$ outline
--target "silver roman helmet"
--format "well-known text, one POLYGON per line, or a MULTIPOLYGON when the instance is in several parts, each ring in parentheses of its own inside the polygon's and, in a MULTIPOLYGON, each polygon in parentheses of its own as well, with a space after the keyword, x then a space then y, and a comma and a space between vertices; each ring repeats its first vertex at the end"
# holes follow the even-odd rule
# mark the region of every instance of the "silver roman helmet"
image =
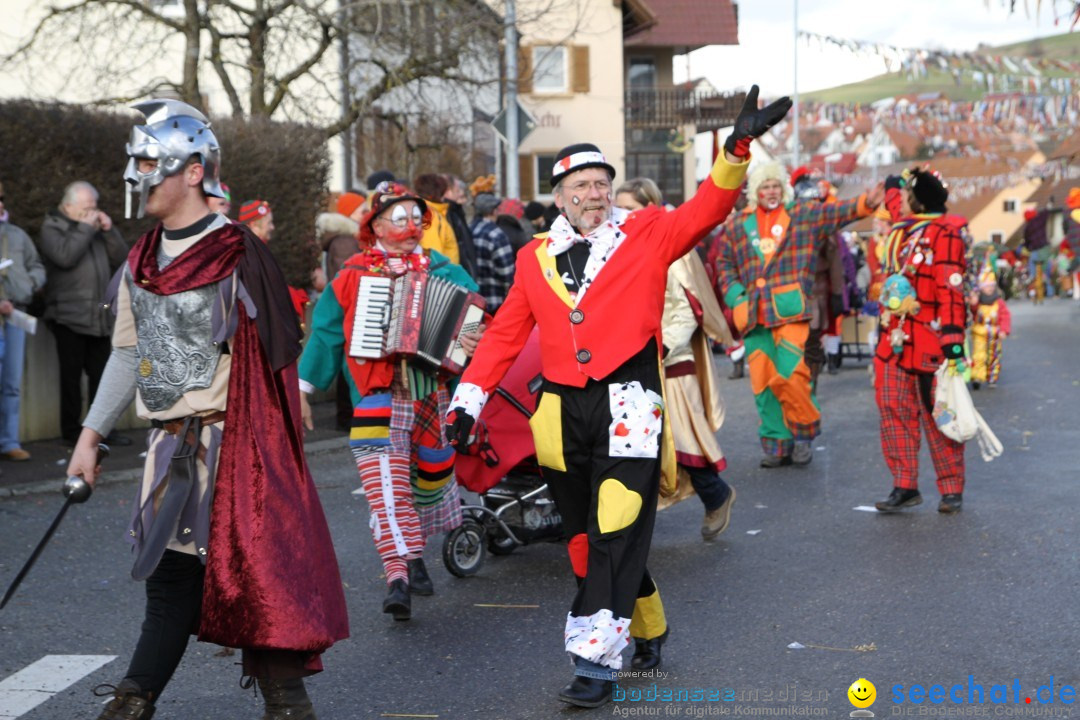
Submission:
POLYGON ((129 160, 124 175, 127 184, 125 217, 131 218, 131 195, 138 194, 137 218, 144 217, 147 199, 152 188, 183 169, 191 157, 198 156, 204 170, 203 191, 208 196, 225 197, 219 179, 221 153, 218 141, 210 127, 210 121, 197 109, 181 101, 169 99, 143 101, 132 106, 146 117, 146 124, 133 126, 126 150, 129 160), (138 171, 138 159, 153 159, 158 161, 156 168, 147 174, 138 171))

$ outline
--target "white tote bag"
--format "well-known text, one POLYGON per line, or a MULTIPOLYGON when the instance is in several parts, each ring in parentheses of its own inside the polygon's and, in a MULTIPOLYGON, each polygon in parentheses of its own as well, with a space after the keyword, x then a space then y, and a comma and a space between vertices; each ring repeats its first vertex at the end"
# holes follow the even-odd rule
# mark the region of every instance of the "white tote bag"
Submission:
POLYGON ((977 415, 966 383, 960 375, 948 373, 946 360, 936 372, 936 384, 934 406, 932 414, 939 429, 946 437, 958 442, 966 442, 974 438, 978 431, 977 415))
POLYGON ((1003 450, 1001 443, 974 406, 967 386, 961 375, 948 373, 948 360, 936 372, 936 383, 934 407, 932 414, 938 428, 945 436, 958 442, 966 442, 977 438, 982 458, 988 462, 1002 454, 1003 450))

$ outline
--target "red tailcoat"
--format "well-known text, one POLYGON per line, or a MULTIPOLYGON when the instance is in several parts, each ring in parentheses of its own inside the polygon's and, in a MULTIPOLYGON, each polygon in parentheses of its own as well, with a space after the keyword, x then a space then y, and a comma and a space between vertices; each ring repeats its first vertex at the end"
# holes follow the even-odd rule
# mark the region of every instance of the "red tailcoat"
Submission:
POLYGON ((920 305, 919 312, 903 319, 904 345, 898 360, 891 347, 890 332, 900 321, 894 317, 880 334, 876 356, 886 362, 897 362, 906 371, 930 373, 935 372, 947 356, 962 357, 965 337, 966 314, 965 285, 967 220, 959 215, 919 215, 900 219, 900 191, 892 188, 887 192, 886 203, 895 222, 893 232, 902 229, 903 234, 896 249, 887 241, 884 264, 886 277, 902 268, 912 285, 920 305), (899 259, 899 267, 889 265, 899 259))
MULTIPOLYGON (((128 258, 133 277, 145 290, 168 295, 226 279, 235 269, 253 301, 257 317, 250 317, 243 303, 237 303, 238 327, 229 344, 232 360, 228 389, 228 406, 213 491, 210 535, 199 632, 200 640, 241 648, 292 650, 317 654, 349 635, 347 613, 337 562, 323 510, 304 457, 296 363, 301 334, 286 282, 269 249, 244 226, 231 224, 207 235, 160 271, 156 265, 161 225, 139 239, 128 258)), ((308 668, 319 669, 314 656, 308 668)))
POLYGON ((589 379, 602 380, 645 346, 652 336, 661 346, 661 325, 668 266, 690 250, 728 215, 736 202, 748 163, 730 165, 722 155, 694 197, 672 212, 653 206, 632 213, 621 227, 626 236, 602 268, 576 308, 556 268, 556 258, 548 254, 545 235, 539 235, 518 252, 515 279, 505 302, 499 309, 462 378, 462 383, 472 383, 490 393, 498 384, 527 341, 534 325, 539 327, 541 361, 544 377, 555 383, 583 388, 589 379), (580 312, 580 322, 571 322, 571 311, 580 312))

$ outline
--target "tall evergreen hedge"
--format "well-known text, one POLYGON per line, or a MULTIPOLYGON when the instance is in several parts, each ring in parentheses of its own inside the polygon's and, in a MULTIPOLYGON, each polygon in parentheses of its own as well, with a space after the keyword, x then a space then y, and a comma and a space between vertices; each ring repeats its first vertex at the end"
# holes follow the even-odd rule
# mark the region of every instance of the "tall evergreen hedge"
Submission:
MULTIPOLYGON (((99 207, 111 216, 130 245, 153 224, 153 219, 124 220, 123 174, 127 159, 123 150, 131 127, 143 119, 137 112, 111 112, 64 104, 13 100, 0 102, 0 176, 11 221, 36 238, 47 210, 58 206, 65 186, 76 179, 92 183, 100 193, 99 207)), ((212 126, 222 147, 222 180, 231 187, 234 219, 242 201, 258 198, 268 201, 273 207, 276 231, 270 247, 292 285, 308 287, 310 271, 317 264, 318 250, 314 243, 314 219, 325 206, 330 163, 322 132, 314 127, 255 119, 212 118, 212 126)))

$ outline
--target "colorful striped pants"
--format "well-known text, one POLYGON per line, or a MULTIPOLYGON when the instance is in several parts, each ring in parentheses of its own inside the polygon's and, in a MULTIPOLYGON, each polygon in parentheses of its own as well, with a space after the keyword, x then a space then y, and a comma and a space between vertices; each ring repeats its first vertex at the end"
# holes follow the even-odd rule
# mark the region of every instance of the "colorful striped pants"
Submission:
POLYGON ((460 500, 453 476, 454 450, 446 444, 439 419, 444 414, 448 400, 445 387, 414 403, 408 389, 396 381, 390 390, 365 396, 355 408, 350 435, 350 443, 370 510, 369 524, 376 548, 383 563, 388 584, 397 579, 407 580, 407 561, 421 557, 427 537, 452 529, 461 523, 460 500))

